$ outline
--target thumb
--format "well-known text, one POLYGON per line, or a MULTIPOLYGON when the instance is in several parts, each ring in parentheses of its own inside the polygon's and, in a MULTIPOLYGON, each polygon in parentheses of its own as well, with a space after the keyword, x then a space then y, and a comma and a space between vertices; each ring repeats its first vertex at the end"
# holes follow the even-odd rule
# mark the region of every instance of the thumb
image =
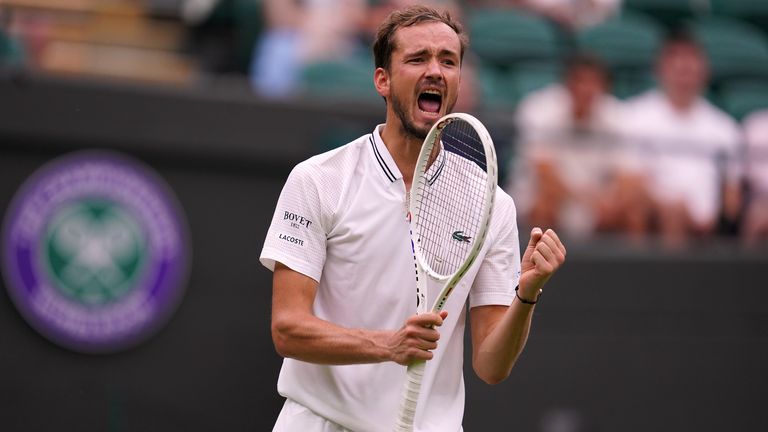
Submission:
POLYGON ((528 247, 529 249, 535 247, 535 246, 541 239, 543 235, 543 233, 542 229, 538 227, 534 227, 531 232, 530 241, 529 239, 528 247))

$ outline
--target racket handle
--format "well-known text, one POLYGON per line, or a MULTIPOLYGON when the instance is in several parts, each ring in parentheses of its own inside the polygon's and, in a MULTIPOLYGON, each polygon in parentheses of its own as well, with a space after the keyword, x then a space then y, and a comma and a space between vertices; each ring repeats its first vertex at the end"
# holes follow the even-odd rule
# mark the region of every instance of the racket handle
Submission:
POLYGON ((397 432, 409 432, 413 431, 414 419, 423 376, 426 364, 426 361, 417 361, 408 366, 406 378, 403 389, 397 420, 394 431, 397 432))

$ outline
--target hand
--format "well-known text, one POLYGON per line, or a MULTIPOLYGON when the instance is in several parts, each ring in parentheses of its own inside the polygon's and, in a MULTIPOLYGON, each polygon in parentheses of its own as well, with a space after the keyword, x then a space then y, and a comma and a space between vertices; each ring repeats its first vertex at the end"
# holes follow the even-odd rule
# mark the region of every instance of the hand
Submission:
POLYGON ((443 311, 439 313, 427 313, 411 316, 405 323, 403 327, 391 335, 388 341, 392 354, 391 360, 399 364, 407 366, 417 360, 430 360, 433 356, 432 350, 436 349, 440 334, 435 328, 441 326, 447 316, 447 311, 443 311))
POLYGON ((531 237, 521 262, 521 275, 519 285, 519 295, 526 299, 535 300, 538 296, 538 292, 552 275, 565 262, 566 248, 552 229, 542 232, 541 228, 535 227, 531 232, 531 237))

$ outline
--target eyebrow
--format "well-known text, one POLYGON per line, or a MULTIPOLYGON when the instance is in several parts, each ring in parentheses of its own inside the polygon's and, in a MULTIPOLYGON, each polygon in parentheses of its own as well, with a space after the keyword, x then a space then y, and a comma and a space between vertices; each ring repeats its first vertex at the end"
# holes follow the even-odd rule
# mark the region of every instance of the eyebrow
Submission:
MULTIPOLYGON (((420 50, 408 53, 408 52, 404 53, 404 57, 414 57, 423 55, 427 54, 431 51, 425 47, 420 50)), ((459 57, 459 53, 453 50, 444 48, 439 51, 438 55, 441 56, 447 55, 452 56, 459 57)))

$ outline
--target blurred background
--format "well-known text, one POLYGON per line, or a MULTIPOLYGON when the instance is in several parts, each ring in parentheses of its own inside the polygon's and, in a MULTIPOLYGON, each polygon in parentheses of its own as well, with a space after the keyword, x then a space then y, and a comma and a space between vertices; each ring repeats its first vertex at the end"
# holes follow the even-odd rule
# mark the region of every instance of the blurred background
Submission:
MULTIPOLYGON (((456 110, 475 114, 490 128, 500 160, 501 184, 517 202, 522 245, 532 225, 553 226, 567 239, 569 262, 547 286, 526 350, 511 377, 500 386, 484 386, 467 367, 466 431, 759 431, 768 421, 768 253, 768 1, 737 0, 436 0, 423 2, 451 11, 465 24, 471 43, 463 64, 462 91, 456 110)), ((390 0, 0 0, 0 206, 5 216, 22 183, 44 164, 78 149, 115 150, 145 163, 169 184, 188 222, 193 259, 184 297, 170 320, 154 337, 131 349, 111 354, 84 354, 61 347, 40 336, 16 309, 5 288, 0 294, 0 431, 80 430, 85 431, 270 430, 282 402, 275 389, 280 363, 269 335, 271 276, 257 261, 281 185, 296 162, 370 132, 384 117, 384 104, 372 86, 373 62, 369 48, 378 23, 393 9, 413 2, 390 0)))

